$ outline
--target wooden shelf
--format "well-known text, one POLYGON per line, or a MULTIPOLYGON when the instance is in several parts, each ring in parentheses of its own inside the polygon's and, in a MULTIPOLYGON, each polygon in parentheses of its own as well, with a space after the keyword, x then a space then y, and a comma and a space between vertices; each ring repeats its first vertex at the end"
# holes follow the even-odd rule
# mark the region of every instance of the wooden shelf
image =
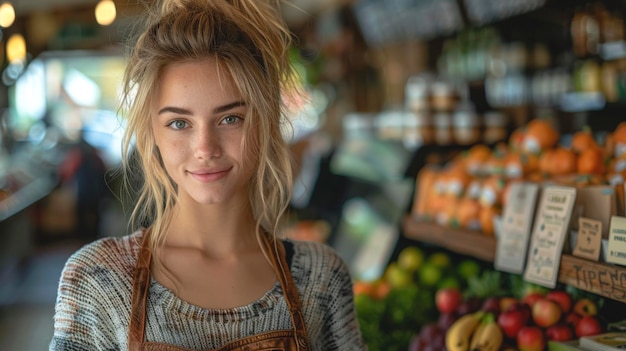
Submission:
POLYGON ((490 262, 494 261, 495 257, 496 243, 494 238, 483 234, 479 232, 445 227, 434 223, 420 222, 407 215, 404 220, 403 227, 404 235, 408 238, 441 246, 458 253, 470 256, 490 262))
MULTIPOLYGON (((567 285, 624 303, 626 303, 626 267, 593 261, 566 254, 563 254, 560 263, 558 281, 567 285)), ((443 227, 437 224, 418 221, 410 216, 406 216, 403 221, 403 234, 408 238, 437 245, 458 253, 490 262, 495 260, 496 241, 495 237, 485 235, 479 232, 467 230, 443 227)))

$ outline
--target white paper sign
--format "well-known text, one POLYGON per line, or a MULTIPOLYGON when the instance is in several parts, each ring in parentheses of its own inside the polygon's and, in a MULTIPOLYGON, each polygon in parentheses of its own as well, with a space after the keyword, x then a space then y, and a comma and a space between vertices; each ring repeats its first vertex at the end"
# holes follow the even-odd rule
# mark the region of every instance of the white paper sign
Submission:
POLYGON ((565 239, 569 230, 570 219, 576 195, 576 188, 548 185, 543 190, 531 237, 524 277, 526 281, 552 288, 556 286, 561 256, 565 239))
POLYGON ((611 223, 609 235, 609 240, 607 249, 606 260, 607 262, 621 265, 626 265, 626 217, 613 216, 611 219, 611 223))
POLYGON ((498 236, 495 257, 495 268, 499 270, 519 274, 523 272, 526 258, 528 243, 532 226, 533 215, 535 211, 535 206, 539 187, 538 184, 521 182, 511 184, 507 194, 506 205, 503 212, 502 219, 501 230, 498 236))

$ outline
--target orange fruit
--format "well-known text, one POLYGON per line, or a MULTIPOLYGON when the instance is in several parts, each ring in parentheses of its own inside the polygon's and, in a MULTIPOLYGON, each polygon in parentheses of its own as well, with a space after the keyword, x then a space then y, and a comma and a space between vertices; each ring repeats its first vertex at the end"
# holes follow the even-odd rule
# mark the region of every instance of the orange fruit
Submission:
POLYGON ((593 135, 589 129, 585 129, 577 132, 573 135, 570 147, 575 153, 581 153, 586 150, 590 149, 594 149, 599 147, 593 135))
POLYGON ((481 207, 478 201, 474 199, 468 198, 462 198, 457 207, 456 216, 456 220, 459 226, 459 227, 467 229, 478 229, 476 228, 479 224, 479 216, 481 207))
POLYGON ((575 173, 577 169, 577 156, 572 150, 561 147, 557 147, 554 151, 551 161, 552 165, 550 174, 556 176, 561 175, 565 175, 575 173))
POLYGON ((353 283, 353 292, 355 296, 360 295, 364 295, 371 296, 372 298, 374 291, 374 284, 371 282, 358 280, 353 283))
POLYGON ((480 213, 479 217, 481 228, 481 232, 486 235, 490 236, 494 236, 494 228, 493 221, 494 217, 500 214, 499 209, 495 206, 483 206, 480 213))
POLYGON ((539 153, 544 150, 554 147, 558 141, 559 135, 557 131, 549 121, 542 119, 533 119, 527 124, 522 148, 525 152, 532 153, 539 153))
POLYGON ((600 148, 596 147, 597 148, 590 148, 582 151, 578 157, 577 164, 577 172, 580 174, 603 174, 605 170, 604 154, 600 148))

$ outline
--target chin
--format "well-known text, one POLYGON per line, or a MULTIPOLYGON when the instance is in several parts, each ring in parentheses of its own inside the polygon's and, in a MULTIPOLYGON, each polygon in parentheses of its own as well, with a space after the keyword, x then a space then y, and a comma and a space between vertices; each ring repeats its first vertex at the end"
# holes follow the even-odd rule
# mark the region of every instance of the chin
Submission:
POLYGON ((195 202, 196 203, 200 205, 217 205, 225 202, 225 200, 220 197, 212 196, 203 197, 199 196, 192 196, 192 198, 195 202))

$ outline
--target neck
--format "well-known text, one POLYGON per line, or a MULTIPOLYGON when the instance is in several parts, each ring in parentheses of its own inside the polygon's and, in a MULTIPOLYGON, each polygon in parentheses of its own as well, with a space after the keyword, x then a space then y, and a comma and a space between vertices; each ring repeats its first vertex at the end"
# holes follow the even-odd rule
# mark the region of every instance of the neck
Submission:
POLYGON ((255 221, 250 204, 246 201, 225 206, 221 205, 199 205, 192 201, 181 200, 174 209, 171 223, 168 229, 168 234, 165 246, 191 248, 201 250, 209 255, 222 256, 258 248, 258 244, 255 231, 255 221))

